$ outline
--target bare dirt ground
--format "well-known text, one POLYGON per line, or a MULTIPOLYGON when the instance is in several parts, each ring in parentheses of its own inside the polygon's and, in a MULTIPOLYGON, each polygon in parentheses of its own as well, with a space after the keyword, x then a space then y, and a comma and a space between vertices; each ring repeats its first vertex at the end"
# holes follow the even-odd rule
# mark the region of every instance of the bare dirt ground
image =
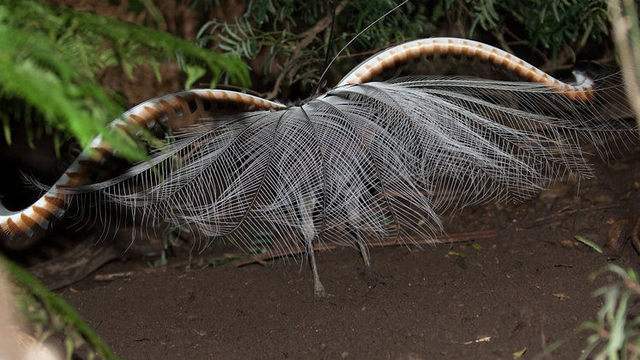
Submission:
MULTIPOLYGON (((373 266, 379 279, 374 283, 366 275, 359 255, 354 249, 344 248, 318 254, 322 281, 331 296, 326 299, 314 299, 311 274, 306 265, 289 258, 240 267, 230 264, 186 270, 183 258, 170 258, 168 266, 152 267, 143 261, 115 262, 101 269, 98 274, 59 291, 124 359, 514 359, 514 353, 525 351, 523 359, 576 359, 586 344, 586 333, 578 330, 582 322, 594 318, 601 302, 591 294, 608 280, 606 275, 592 281, 589 276, 610 262, 635 266, 637 255, 627 240, 638 216, 638 188, 640 184, 640 154, 627 154, 622 159, 609 164, 596 163, 597 177, 588 181, 564 183, 523 204, 469 209, 447 220, 446 229, 451 235, 480 230, 496 230, 495 238, 422 248, 390 247, 372 249, 373 266), (601 254, 575 240, 575 235, 581 235, 605 247, 605 253, 601 254), (621 253, 610 246, 626 242, 621 253)), ((212 259, 229 249, 219 249, 212 259)))

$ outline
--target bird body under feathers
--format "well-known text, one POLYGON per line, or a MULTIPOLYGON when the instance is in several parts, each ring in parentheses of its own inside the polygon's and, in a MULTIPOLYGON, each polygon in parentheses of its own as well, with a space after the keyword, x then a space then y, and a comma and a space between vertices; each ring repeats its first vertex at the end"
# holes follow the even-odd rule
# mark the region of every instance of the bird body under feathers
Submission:
POLYGON ((592 174, 580 142, 590 142, 604 156, 609 148, 625 144, 635 133, 630 125, 614 120, 608 109, 614 108, 621 114, 627 108, 621 84, 608 77, 595 82, 576 75, 577 85, 564 84, 510 54, 482 43, 461 39, 437 38, 412 41, 381 52, 354 69, 332 91, 293 107, 231 91, 197 90, 151 100, 127 112, 115 125, 127 130, 127 122, 149 127, 162 125, 173 131, 165 146, 121 175, 103 182, 88 184, 88 172, 112 151, 108 145, 98 138, 51 189, 39 201, 23 211, 13 212, 0 208, 0 227, 11 244, 12 239, 38 236, 70 201, 77 201, 83 209, 92 206, 96 215, 115 227, 126 212, 151 225, 164 221, 194 232, 211 241, 222 239, 250 248, 255 237, 271 239, 264 245, 280 252, 304 246, 311 258, 315 278, 318 274, 313 255, 313 243, 326 242, 359 247, 365 256, 365 243, 385 238, 433 237, 442 231, 441 214, 490 201, 523 200, 569 173, 586 177, 592 174), (450 77, 411 77, 372 82, 373 77, 408 60, 434 55, 464 55, 488 61, 517 74, 531 82, 512 82, 450 77), (105 214, 119 214, 114 220, 105 214))

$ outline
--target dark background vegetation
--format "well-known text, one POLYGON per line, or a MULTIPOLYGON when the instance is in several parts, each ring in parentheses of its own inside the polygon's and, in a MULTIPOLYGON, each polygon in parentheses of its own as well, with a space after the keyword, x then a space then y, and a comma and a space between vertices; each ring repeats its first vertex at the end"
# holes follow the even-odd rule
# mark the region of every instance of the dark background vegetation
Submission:
MULTIPOLYGON (((4 133, 3 142, 10 142, 17 127, 27 127, 27 142, 31 147, 43 131, 37 127, 44 116, 57 148, 70 134, 84 144, 119 112, 145 99, 190 87, 227 86, 238 87, 284 101, 294 101, 313 95, 320 77, 328 62, 356 34, 396 5, 393 0, 308 0, 203 0, 183 1, 129 0, 117 1, 55 0, 42 2, 28 1, 4 1, 0 7, 0 29, 4 32, 2 48, 6 76, 1 81, 4 133), (17 81, 25 67, 33 76, 33 81, 17 81), (177 39, 184 39, 203 47, 199 50, 177 39)), ((380 50, 406 40, 432 36, 452 36, 474 38, 508 50, 549 72, 573 68, 576 64, 585 62, 610 63, 613 59, 608 33, 606 0, 571 0, 557 1, 535 0, 431 0, 409 2, 364 33, 337 58, 320 88, 328 88, 356 64, 380 50)))

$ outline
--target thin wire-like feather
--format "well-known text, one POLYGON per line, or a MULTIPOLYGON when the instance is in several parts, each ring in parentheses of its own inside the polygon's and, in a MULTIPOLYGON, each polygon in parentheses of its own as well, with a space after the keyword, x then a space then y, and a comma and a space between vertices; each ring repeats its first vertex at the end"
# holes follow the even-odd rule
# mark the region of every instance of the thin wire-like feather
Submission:
POLYGON ((442 230, 440 216, 448 212, 490 201, 521 201, 569 173, 584 177, 592 175, 580 141, 592 143, 603 157, 607 155, 607 139, 618 139, 620 145, 636 135, 624 122, 612 122, 606 110, 614 106, 620 113, 625 105, 614 93, 618 88, 597 92, 590 102, 576 102, 542 85, 457 78, 405 78, 391 81, 342 86, 303 105, 276 111, 259 111, 220 116, 184 130, 170 139, 169 144, 146 162, 138 164, 122 175, 105 182, 65 190, 82 201, 88 194, 98 194, 102 200, 97 207, 117 207, 118 213, 129 212, 152 224, 164 221, 192 230, 212 240, 225 239, 246 248, 267 247, 281 252, 316 240, 355 247, 359 237, 349 235, 348 227, 369 235, 366 239, 432 237, 442 230))

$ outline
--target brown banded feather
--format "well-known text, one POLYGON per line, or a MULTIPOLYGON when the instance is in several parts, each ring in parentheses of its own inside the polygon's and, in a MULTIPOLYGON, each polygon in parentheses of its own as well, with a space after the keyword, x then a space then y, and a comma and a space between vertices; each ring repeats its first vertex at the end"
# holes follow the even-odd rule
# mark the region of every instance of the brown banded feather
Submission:
POLYGON ((99 162, 106 158, 108 158, 112 153, 111 149, 106 146, 106 144, 102 143, 97 146, 91 147, 89 151, 90 157, 93 161, 99 162))
POLYGON ((91 163, 100 164, 106 157, 106 156, 111 153, 106 154, 94 147, 91 147, 84 153, 80 155, 80 158, 84 161, 91 163))
POLYGON ((134 130, 130 123, 119 122, 114 125, 117 129, 121 131, 128 136, 130 136, 130 137, 134 135, 133 130, 134 130))
POLYGON ((64 174, 68 177, 68 181, 64 184, 62 185, 69 186, 74 186, 81 185, 85 182, 88 177, 88 174, 84 174, 77 172, 67 172, 64 174))
POLYGON ((143 108, 145 114, 150 117, 156 117, 160 115, 160 111, 155 106, 145 105, 143 108))
POLYGON ((65 204, 65 202, 63 198, 53 197, 55 196, 49 196, 45 195, 44 197, 45 209, 50 212, 55 213, 57 213, 64 208, 65 204))
POLYGON ((193 113, 190 108, 188 103, 191 99, 185 97, 179 96, 175 96, 178 101, 178 106, 183 115, 183 116, 187 114, 191 114, 193 113))
POLYGON ((496 50, 492 50, 492 60, 496 65, 500 66, 504 66, 505 63, 509 61, 505 56, 501 56, 494 51, 496 50))
POLYGON ((139 126, 146 126, 147 123, 151 117, 150 115, 144 114, 141 116, 135 114, 131 114, 130 116, 129 114, 129 120, 130 122, 139 126))
MULTIPOLYGON (((173 120, 169 127, 174 128, 187 125, 194 122, 205 113, 205 102, 230 103, 245 106, 239 111, 246 111, 254 109, 271 109, 284 108, 285 106, 277 103, 239 93, 214 90, 196 90, 166 96, 146 102, 124 114, 121 118, 114 121, 111 126, 132 135, 135 126, 147 127, 164 118, 173 120)), ((16 249, 21 249, 29 246, 32 242, 24 242, 17 239, 28 238, 32 240, 40 236, 54 217, 62 215, 66 206, 65 196, 51 191, 34 204, 20 212, 5 216, 0 216, 0 233, 6 237, 5 246, 16 249)), ((53 188, 60 186, 71 187, 84 184, 89 180, 91 171, 113 154, 113 148, 99 137, 76 159, 76 161, 55 184, 53 188)))
MULTIPOLYGON (((48 217, 51 215, 44 216, 36 212, 35 211, 34 206, 31 207, 31 208, 33 212, 30 216, 31 219, 36 222, 37 227, 40 230, 46 230, 48 225, 50 221, 53 217, 48 217)), ((33 227, 35 230, 36 226, 33 227)))
POLYGON ((348 76, 347 84, 357 84, 369 81, 384 71, 398 65, 422 56, 434 56, 461 55, 486 61, 502 67, 509 71, 513 72, 525 80, 543 84, 573 100, 582 101, 589 100, 594 93, 588 89, 572 86, 557 82, 547 74, 530 65, 510 54, 501 51, 491 46, 465 40, 455 41, 451 39, 435 39, 427 43, 418 41, 416 45, 405 44, 391 49, 386 52, 372 58, 354 70, 354 73, 348 76))
POLYGON ((469 57, 473 57, 477 56, 477 50, 476 48, 472 46, 466 45, 464 48, 462 55, 469 57))
POLYGON ((50 211, 45 208, 39 207, 33 204, 32 208, 33 212, 42 218, 42 219, 47 220, 53 218, 55 215, 55 213, 50 211))
POLYGON ((164 115, 169 116, 170 111, 171 112, 174 112, 174 110, 172 106, 167 100, 163 99, 162 99, 158 101, 157 105, 160 110, 160 111, 164 113, 164 115))
POLYGON ((12 219, 8 219, 6 222, 6 228, 9 230, 7 231, 9 234, 16 235, 20 234, 24 232, 20 227, 16 225, 12 219))
POLYGON ((450 44, 451 49, 451 53, 454 55, 458 56, 462 54, 463 52, 463 47, 455 44, 450 44))
POLYGON ((106 156, 112 154, 112 149, 110 145, 103 141, 100 142, 100 143, 95 146, 92 146, 92 149, 99 152, 103 155, 106 156))
POLYGON ((174 94, 167 97, 167 102, 171 108, 176 109, 180 106, 181 101, 179 97, 175 94, 174 94))
POLYGON ((12 234, 23 234, 28 235, 32 230, 28 227, 20 220, 15 221, 15 223, 12 219, 8 219, 6 223, 9 229, 12 234))
POLYGON ((24 213, 23 213, 20 215, 20 219, 23 224, 28 228, 31 230, 35 229, 35 227, 39 225, 38 222, 37 222, 30 217, 24 213))

